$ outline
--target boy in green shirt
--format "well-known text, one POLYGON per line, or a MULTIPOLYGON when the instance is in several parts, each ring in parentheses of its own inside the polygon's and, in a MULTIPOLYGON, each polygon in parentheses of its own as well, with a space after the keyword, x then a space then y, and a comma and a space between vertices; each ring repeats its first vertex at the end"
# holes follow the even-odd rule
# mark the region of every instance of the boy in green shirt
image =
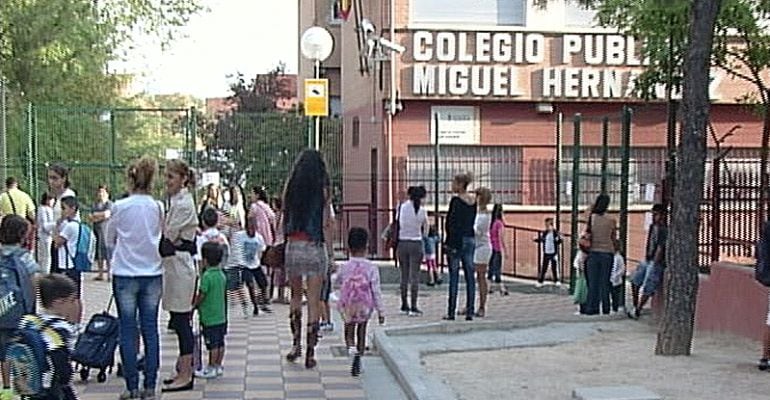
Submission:
POLYGON ((194 372, 197 377, 208 379, 217 377, 223 374, 222 362, 225 350, 225 343, 224 339, 227 332, 226 299, 226 277, 220 265, 224 253, 221 245, 214 242, 207 242, 202 245, 201 250, 202 262, 204 269, 195 303, 198 308, 199 316, 206 347, 209 352, 209 365, 204 369, 194 372))

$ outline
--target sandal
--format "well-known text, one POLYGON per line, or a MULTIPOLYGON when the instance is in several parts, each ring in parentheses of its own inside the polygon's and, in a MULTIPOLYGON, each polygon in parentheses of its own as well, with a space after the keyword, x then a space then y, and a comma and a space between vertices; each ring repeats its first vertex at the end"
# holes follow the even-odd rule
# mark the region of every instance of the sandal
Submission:
POLYGON ((475 316, 478 317, 482 318, 485 317, 485 310, 483 309, 481 309, 475 313, 475 316))

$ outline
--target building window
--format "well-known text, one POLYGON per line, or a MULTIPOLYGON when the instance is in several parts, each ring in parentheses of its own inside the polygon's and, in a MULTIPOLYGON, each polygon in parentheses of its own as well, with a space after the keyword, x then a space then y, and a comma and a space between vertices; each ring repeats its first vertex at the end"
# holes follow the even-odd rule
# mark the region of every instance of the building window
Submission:
POLYGON ((356 148, 359 147, 360 141, 360 122, 359 117, 353 117, 352 124, 352 138, 351 143, 352 141, 352 147, 356 148))
POLYGON ((329 18, 329 24, 340 24, 344 21, 342 10, 342 3, 341 5, 342 0, 333 0, 330 5, 331 7, 329 18))
MULTIPOLYGON (((493 194, 493 202, 508 204, 522 204, 522 148, 510 146, 439 146, 438 188, 440 205, 447 205, 452 196, 451 189, 451 181, 456 174, 468 172, 472 173, 474 180, 470 188, 486 187, 490 188, 493 194)), ((426 199, 426 204, 433 204, 435 191, 434 162, 434 147, 421 145, 408 146, 408 156, 405 163, 405 176, 399 179, 398 187, 404 189, 410 186, 419 185, 425 186, 428 192, 426 199)))
POLYGON ((525 25, 526 0, 411 0, 411 22, 419 24, 485 25, 520 26, 525 25))
POLYGON ((578 27, 585 28, 597 26, 596 15, 596 11, 575 2, 568 1, 565 5, 565 25, 569 27, 578 27))

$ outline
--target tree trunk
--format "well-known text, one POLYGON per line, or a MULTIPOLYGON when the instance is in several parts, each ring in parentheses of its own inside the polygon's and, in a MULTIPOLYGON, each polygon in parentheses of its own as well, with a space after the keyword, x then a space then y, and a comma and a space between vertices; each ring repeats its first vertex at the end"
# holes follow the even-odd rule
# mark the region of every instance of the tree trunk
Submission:
POLYGON ((757 232, 761 232, 767 218, 767 202, 768 174, 767 174, 769 151, 768 147, 770 144, 770 92, 763 88, 759 88, 765 93, 762 93, 762 103, 764 115, 763 129, 761 139, 760 182, 758 216, 757 232))
POLYGON ((677 161, 676 188, 674 193, 671 225, 666 248, 667 269, 665 275, 666 293, 664 313, 659 328, 655 353, 659 355, 689 355, 691 351, 698 284, 698 246, 699 210, 703 196, 704 170, 706 155, 706 136, 710 104, 708 87, 710 82, 709 70, 715 22, 722 0, 692 0, 688 47, 685 56, 682 109, 683 123, 677 161))

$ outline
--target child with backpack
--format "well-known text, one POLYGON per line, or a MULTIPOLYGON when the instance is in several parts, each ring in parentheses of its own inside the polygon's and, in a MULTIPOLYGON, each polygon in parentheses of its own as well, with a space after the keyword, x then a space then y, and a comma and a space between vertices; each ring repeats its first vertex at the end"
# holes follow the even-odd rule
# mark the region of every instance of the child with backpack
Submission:
POLYGON ((62 221, 60 226, 54 237, 54 244, 58 250, 58 267, 61 272, 74 281, 78 291, 78 299, 81 295, 81 272, 89 267, 95 256, 95 239, 90 229, 81 223, 79 216, 79 204, 77 199, 73 196, 68 196, 61 199, 62 221), (89 265, 82 265, 81 258, 82 248, 85 244, 87 248, 86 261, 89 265))
POLYGON ((208 367, 195 372, 195 377, 210 379, 218 377, 223 374, 222 362, 225 350, 225 337, 227 329, 226 290, 226 278, 221 266, 224 253, 222 245, 212 242, 206 242, 201 247, 202 264, 204 268, 195 302, 197 306, 204 339, 209 355, 208 367))
POLYGON ((76 400, 77 396, 72 386, 72 377, 73 373, 71 357, 77 334, 77 325, 80 321, 81 309, 77 287, 72 279, 61 274, 50 274, 38 278, 37 284, 42 310, 37 314, 28 314, 20 321, 19 328, 8 350, 16 393, 26 399, 37 400, 76 400))
POLYGON ((8 215, 0 223, 0 273, 9 278, 0 280, 0 298, 3 304, 7 304, 0 313, 0 367, 2 367, 2 390, 0 390, 0 400, 13 399, 13 393, 11 389, 10 368, 6 358, 6 351, 9 343, 14 334, 23 315, 34 313, 35 309, 35 293, 33 281, 33 276, 38 270, 38 266, 34 261, 30 253, 21 246, 30 226, 25 219, 17 215, 8 215))
POLYGON ((368 245, 368 234, 365 229, 355 227, 350 230, 348 236, 348 245, 350 252, 350 260, 342 266, 337 274, 336 283, 340 288, 338 307, 344 322, 345 340, 349 350, 349 354, 353 357, 351 371, 351 376, 359 376, 361 372, 361 358, 366 348, 366 327, 372 313, 376 310, 380 324, 384 324, 385 320, 378 268, 365 258, 368 245))
POLYGON ((428 281, 427 285, 430 286, 440 285, 442 282, 438 274, 436 255, 437 246, 440 241, 440 238, 437 232, 437 229, 435 225, 431 225, 427 236, 423 236, 424 258, 428 273, 428 281))

